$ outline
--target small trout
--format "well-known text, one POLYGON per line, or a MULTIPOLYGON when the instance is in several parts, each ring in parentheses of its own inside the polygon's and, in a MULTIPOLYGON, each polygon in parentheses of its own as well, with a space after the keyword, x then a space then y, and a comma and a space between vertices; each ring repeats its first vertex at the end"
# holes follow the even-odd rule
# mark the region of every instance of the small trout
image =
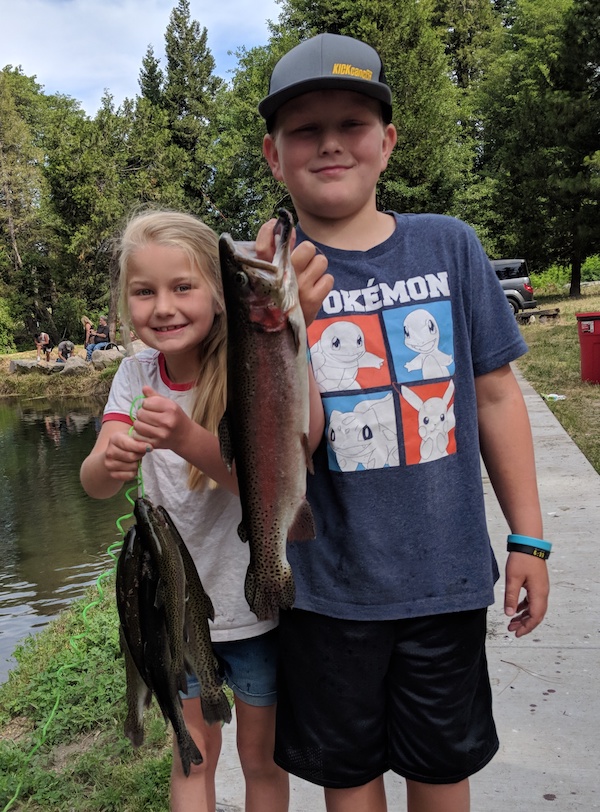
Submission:
POLYGON ((214 620, 214 608, 210 598, 204 589, 192 557, 167 511, 161 506, 156 507, 156 519, 165 523, 177 545, 182 559, 187 585, 187 599, 185 613, 185 626, 184 657, 187 665, 197 676, 200 686, 203 717, 208 724, 220 722, 230 722, 232 717, 230 704, 223 690, 223 685, 218 669, 218 664, 212 648, 208 620, 214 620))
POLYGON ((276 251, 272 264, 257 259, 251 243, 237 243, 226 233, 219 238, 220 258, 228 325, 228 357, 227 408, 219 429, 222 457, 229 467, 235 462, 242 508, 242 521, 238 530, 241 539, 250 544, 250 561, 245 582, 245 595, 250 607, 260 620, 275 617, 279 608, 291 608, 296 597, 293 577, 286 555, 286 541, 315 538, 313 515, 305 497, 307 467, 311 469, 308 441, 309 405, 306 328, 299 302, 297 282, 290 258, 290 243, 293 227, 291 214, 281 209, 275 229, 276 251))

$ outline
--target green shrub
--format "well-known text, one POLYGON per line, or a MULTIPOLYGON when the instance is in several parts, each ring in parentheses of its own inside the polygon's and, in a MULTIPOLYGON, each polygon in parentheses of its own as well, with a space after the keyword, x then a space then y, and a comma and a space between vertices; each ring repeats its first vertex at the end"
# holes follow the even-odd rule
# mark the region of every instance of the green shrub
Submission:
POLYGON ((15 350, 14 334, 18 326, 11 315, 9 306, 5 299, 0 298, 0 352, 5 353, 10 352, 15 350))
POLYGON ((582 267, 582 281, 588 282, 591 281, 596 281, 600 280, 600 255, 594 255, 587 258, 582 267))
POLYGON ((542 290, 548 293, 556 293, 565 286, 569 284, 571 273, 570 267, 555 264, 551 266, 543 272, 539 273, 531 274, 531 280, 535 291, 537 292, 542 290))

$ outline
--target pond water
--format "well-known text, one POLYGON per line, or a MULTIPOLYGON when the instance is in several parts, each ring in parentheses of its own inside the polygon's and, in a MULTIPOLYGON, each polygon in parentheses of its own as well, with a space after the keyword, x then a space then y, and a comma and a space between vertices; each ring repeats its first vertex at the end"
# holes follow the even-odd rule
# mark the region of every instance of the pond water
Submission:
POLYGON ((79 481, 79 469, 82 461, 92 448, 100 426, 103 403, 85 400, 52 402, 42 399, 16 400, 0 400, 0 682, 4 681, 13 664, 12 653, 19 642, 44 627, 103 573, 111 569, 114 563, 107 550, 120 536, 115 522, 122 515, 131 511, 123 492, 109 500, 93 500, 84 493, 79 481))

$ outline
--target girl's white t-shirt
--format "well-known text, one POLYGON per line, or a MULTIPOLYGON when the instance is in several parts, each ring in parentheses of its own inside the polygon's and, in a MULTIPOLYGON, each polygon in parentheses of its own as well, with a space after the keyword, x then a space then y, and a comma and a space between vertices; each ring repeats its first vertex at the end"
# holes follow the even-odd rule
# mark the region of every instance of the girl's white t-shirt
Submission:
MULTIPOLYGON (((142 461, 144 495, 156 505, 161 505, 167 510, 193 557, 204 588, 212 600, 216 618, 210 625, 212 641, 219 642, 250 638, 264 633, 278 625, 276 620, 259 621, 249 607, 244 594, 244 581, 250 558, 249 546, 240 540, 237 531, 241 518, 240 498, 223 488, 190 491, 187 485, 187 462, 170 450, 157 449, 145 455, 142 461)), ((134 401, 142 392, 142 385, 150 386, 158 393, 176 402, 190 416, 192 401, 192 384, 174 384, 167 376, 164 358, 159 351, 148 349, 122 361, 113 381, 102 421, 116 420, 131 424, 139 403, 134 401)))

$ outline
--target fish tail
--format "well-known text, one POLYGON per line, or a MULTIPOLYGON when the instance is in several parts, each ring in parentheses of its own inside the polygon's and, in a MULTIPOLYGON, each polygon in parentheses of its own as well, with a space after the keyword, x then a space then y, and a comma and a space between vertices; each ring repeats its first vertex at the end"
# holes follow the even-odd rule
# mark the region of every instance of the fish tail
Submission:
POLYGON ((185 776, 188 778, 192 763, 197 765, 203 763, 203 757, 199 749, 185 726, 175 731, 180 759, 185 776))
POLYGON ((231 707, 225 693, 221 690, 215 698, 207 698, 201 697, 201 703, 204 720, 210 725, 219 722, 230 723, 232 718, 231 707))
POLYGON ((275 580, 268 579, 263 576, 250 564, 246 573, 245 586, 245 596, 250 608, 256 615, 259 620, 267 620, 276 617, 278 609, 288 609, 292 607, 295 599, 295 587, 290 566, 284 568, 275 580))

